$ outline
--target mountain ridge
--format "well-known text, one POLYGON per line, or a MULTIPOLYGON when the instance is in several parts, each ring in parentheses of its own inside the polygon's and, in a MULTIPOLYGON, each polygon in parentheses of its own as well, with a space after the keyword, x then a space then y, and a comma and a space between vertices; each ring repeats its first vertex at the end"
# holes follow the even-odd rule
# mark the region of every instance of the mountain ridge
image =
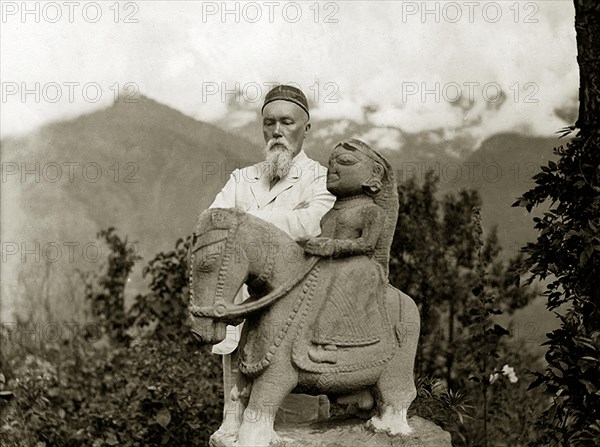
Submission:
MULTIPOLYGON (((113 226, 120 233, 139 243, 138 253, 144 258, 133 273, 128 288, 128 297, 144 290, 146 284, 141 275, 141 267, 159 252, 171 249, 176 239, 191 232, 196 215, 209 205, 233 169, 262 160, 260 121, 254 122, 255 129, 228 129, 200 121, 145 96, 139 96, 136 103, 118 102, 106 108, 60 122, 51 123, 23 136, 3 138, 0 144, 3 162, 41 166, 41 182, 31 181, 31 174, 23 183, 13 174, 2 184, 2 240, 41 244, 54 241, 60 244, 75 241, 82 245, 93 241, 98 230, 113 226), (64 171, 58 182, 45 181, 44 169, 52 166, 58 163, 64 171), (75 164, 73 182, 68 181, 68 163, 75 164), (100 179, 92 181, 99 165, 101 170, 100 179), (22 204, 17 210, 14 203, 22 204)), ((383 150, 392 163, 405 176, 408 167, 420 169, 438 165, 443 169, 466 163, 499 164, 504 173, 498 181, 491 182, 480 176, 469 181, 464 174, 457 181, 441 178, 440 193, 451 193, 465 187, 477 189, 482 194, 484 226, 488 229, 497 223, 506 258, 512 256, 520 246, 536 237, 530 215, 510 206, 516 197, 531 187, 529 177, 515 178, 510 166, 545 161, 555 141, 549 138, 538 139, 516 134, 500 134, 484 141, 476 152, 469 153, 457 143, 431 142, 429 138, 416 135, 408 136, 401 151, 383 150)), ((307 143, 307 154, 325 164, 332 148, 331 142, 341 139, 342 135, 333 135, 318 131, 327 127, 329 122, 314 122, 307 143)), ((14 302, 22 300, 19 279, 26 275, 31 262, 19 263, 13 258, 3 267, 2 294, 14 302)), ((61 262, 52 264, 54 275, 69 275, 82 265, 61 262)), ((366 130, 349 125, 343 136, 348 138, 366 130)), ((31 278, 26 290, 35 290, 39 285, 31 278)), ((97 269, 97 264, 85 263, 83 267, 97 269)))

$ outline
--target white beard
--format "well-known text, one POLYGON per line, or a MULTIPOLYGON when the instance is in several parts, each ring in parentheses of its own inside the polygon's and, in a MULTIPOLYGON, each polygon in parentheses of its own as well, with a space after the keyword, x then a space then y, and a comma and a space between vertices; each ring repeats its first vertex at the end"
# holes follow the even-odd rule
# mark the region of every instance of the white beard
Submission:
POLYGON ((293 150, 286 139, 282 138, 277 140, 273 139, 269 140, 265 148, 266 172, 270 180, 274 180, 276 178, 282 179, 286 177, 289 172, 293 159, 292 154, 293 150), (278 146, 274 146, 277 142, 278 146))

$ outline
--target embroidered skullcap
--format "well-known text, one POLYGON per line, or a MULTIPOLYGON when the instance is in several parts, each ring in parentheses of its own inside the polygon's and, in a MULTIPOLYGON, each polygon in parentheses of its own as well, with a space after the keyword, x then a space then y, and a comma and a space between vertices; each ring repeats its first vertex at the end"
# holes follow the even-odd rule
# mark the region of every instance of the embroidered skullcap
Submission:
POLYGON ((274 101, 281 100, 292 102, 302 108, 310 117, 307 98, 301 90, 291 85, 278 85, 270 90, 267 94, 261 111, 262 112, 267 104, 274 101))

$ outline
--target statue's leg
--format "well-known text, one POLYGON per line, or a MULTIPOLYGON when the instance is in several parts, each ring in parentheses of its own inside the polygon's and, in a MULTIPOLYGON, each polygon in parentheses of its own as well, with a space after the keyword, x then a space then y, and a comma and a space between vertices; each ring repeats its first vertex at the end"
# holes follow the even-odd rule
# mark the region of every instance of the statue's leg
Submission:
POLYGON ((244 407, 244 398, 240 399, 240 389, 237 383, 237 377, 239 373, 238 366, 238 360, 237 349, 233 353, 223 355, 223 377, 224 399, 223 421, 218 431, 223 434, 237 434, 241 424, 244 407))
POLYGON ((238 437, 239 446, 250 446, 257 447, 268 446, 271 441, 278 439, 273 427, 275 415, 283 400, 297 385, 298 374, 292 367, 276 370, 278 364, 273 364, 262 375, 254 380, 252 387, 248 404, 244 412, 243 418, 238 437))
POLYGON ((377 431, 384 431, 391 435, 408 434, 412 432, 407 420, 407 411, 416 396, 416 389, 414 379, 414 365, 420 325, 418 308, 412 299, 405 294, 400 293, 401 308, 400 313, 402 321, 396 322, 396 332, 399 343, 399 347, 394 356, 384 369, 376 385, 378 393, 378 404, 379 414, 370 419, 368 424, 377 431))

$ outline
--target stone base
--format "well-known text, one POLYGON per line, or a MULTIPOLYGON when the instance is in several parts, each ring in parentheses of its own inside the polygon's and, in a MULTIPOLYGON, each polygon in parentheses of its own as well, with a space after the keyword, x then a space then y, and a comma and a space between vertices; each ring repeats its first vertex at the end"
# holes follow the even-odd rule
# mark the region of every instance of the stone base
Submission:
MULTIPOLYGON (((416 416, 409 418, 409 424, 413 429, 413 434, 393 437, 383 433, 375 433, 365 427, 366 420, 353 417, 335 418, 328 421, 306 425, 289 425, 275 426, 275 430, 281 438, 279 442, 270 444, 274 447, 336 447, 359 446, 377 447, 381 446, 390 447, 452 447, 450 434, 431 422, 416 416)), ((233 435, 221 435, 216 433, 211 436, 209 446, 214 447, 234 447, 239 446, 233 435)))

